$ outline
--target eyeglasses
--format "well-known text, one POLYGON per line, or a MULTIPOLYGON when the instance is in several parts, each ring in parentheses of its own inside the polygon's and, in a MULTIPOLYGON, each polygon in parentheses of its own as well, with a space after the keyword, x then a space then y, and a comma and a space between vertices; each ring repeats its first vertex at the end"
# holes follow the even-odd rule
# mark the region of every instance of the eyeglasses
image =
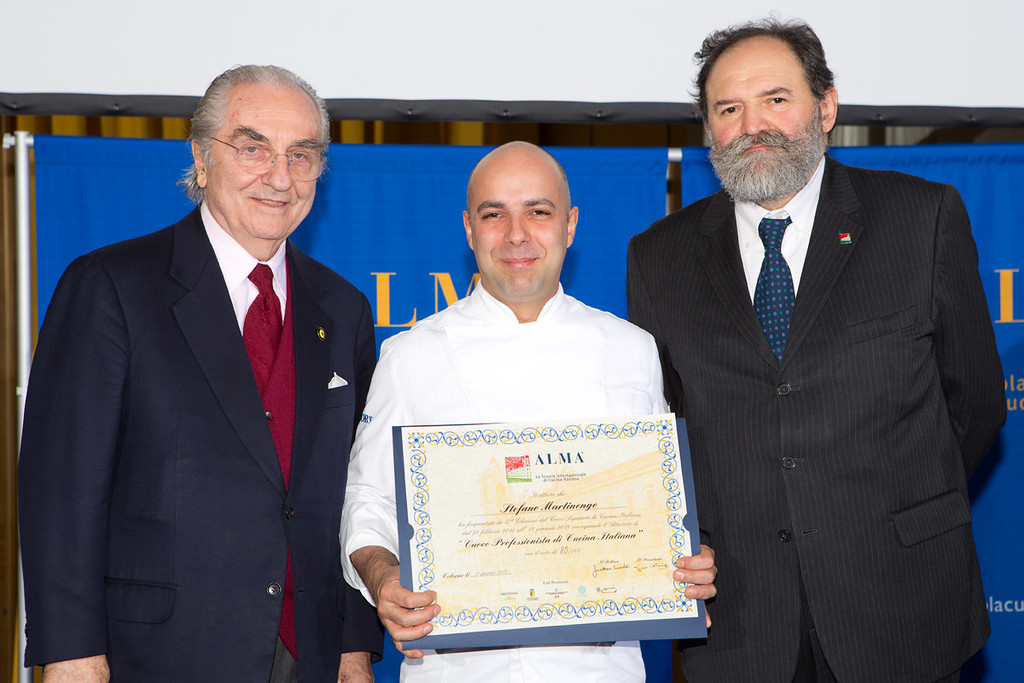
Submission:
POLYGON ((278 156, 285 156, 293 179, 300 181, 314 181, 320 176, 324 167, 324 159, 322 154, 315 149, 303 148, 295 149, 286 153, 275 153, 266 145, 253 141, 247 142, 241 146, 236 146, 215 137, 211 139, 235 149, 237 162, 249 172, 259 175, 270 171, 275 163, 278 156))

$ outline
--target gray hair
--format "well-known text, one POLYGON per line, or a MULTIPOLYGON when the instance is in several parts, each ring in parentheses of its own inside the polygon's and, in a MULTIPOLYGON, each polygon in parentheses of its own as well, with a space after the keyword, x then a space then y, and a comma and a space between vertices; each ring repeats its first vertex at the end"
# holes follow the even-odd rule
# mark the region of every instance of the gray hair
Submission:
MULTIPOLYGON (((232 68, 217 76, 209 86, 194 111, 188 142, 198 144, 206 165, 211 164, 210 153, 214 136, 225 121, 230 100, 230 93, 235 87, 252 84, 270 85, 285 88, 290 88, 308 95, 318 111, 320 120, 319 152, 325 155, 330 139, 330 121, 326 103, 306 81, 289 70, 274 65, 246 65, 232 68)), ((199 186, 194 162, 177 183, 185 187, 186 196, 198 205, 204 198, 204 188, 199 186)))

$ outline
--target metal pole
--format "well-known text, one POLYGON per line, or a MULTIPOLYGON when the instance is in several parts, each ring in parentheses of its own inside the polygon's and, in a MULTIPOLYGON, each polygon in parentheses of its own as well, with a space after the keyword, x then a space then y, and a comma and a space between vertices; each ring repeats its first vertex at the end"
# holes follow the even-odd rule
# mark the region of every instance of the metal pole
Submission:
MULTIPOLYGON (((15 151, 16 210, 17 324, 18 357, 17 394, 18 405, 17 424, 18 447, 20 447, 27 386, 33 348, 32 302, 31 219, 30 192, 30 169, 29 150, 33 144, 33 136, 25 131, 17 131, 12 135, 5 133, 2 146, 6 149, 13 146, 15 151)), ((23 578, 19 546, 17 561, 18 577, 18 611, 16 636, 17 646, 17 683, 33 683, 33 671, 24 667, 25 610, 23 578)))
POLYGON ((669 162, 666 171, 666 208, 665 212, 667 216, 671 211, 671 195, 669 189, 674 176, 675 167, 672 165, 681 163, 682 159, 682 148, 667 148, 668 162, 669 162))

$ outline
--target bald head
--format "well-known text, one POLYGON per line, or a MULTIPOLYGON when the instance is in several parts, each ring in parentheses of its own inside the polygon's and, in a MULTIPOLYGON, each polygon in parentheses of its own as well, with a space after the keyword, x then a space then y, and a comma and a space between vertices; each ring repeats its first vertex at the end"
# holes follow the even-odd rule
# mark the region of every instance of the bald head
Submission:
POLYGON ((570 203, 569 189, 564 170, 552 156, 537 146, 523 142, 513 142, 499 147, 485 156, 472 171, 467 189, 467 208, 463 215, 468 244, 474 252, 480 273, 480 285, 496 299, 509 307, 522 323, 536 320, 543 307, 558 291, 560 274, 566 250, 574 239, 578 212, 570 203))
POLYGON ((523 141, 512 141, 496 148, 483 157, 476 165, 471 173, 467 187, 467 208, 471 213, 473 208, 470 204, 470 196, 474 187, 474 181, 491 166, 500 168, 510 160, 531 158, 548 163, 558 176, 559 192, 566 208, 571 207, 571 198, 567 176, 563 167, 552 155, 537 145, 523 141))

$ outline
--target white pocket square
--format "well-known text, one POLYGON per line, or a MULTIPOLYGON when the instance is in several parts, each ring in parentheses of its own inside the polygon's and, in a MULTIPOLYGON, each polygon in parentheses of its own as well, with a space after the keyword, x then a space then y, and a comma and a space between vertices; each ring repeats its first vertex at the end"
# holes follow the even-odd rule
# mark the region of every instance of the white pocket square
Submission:
POLYGON ((328 389, 332 389, 342 387, 348 385, 348 381, 343 378, 334 371, 333 375, 328 384, 328 389))

